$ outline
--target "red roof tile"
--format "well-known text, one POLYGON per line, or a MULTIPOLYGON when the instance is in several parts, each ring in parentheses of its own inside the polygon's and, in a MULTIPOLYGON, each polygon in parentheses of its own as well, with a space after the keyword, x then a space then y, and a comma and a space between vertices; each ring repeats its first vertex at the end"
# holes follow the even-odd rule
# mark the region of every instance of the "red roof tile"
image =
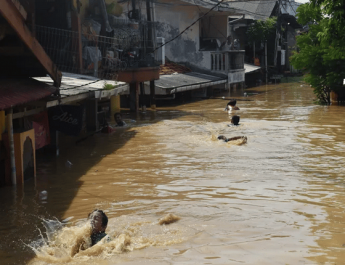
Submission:
POLYGON ((180 65, 176 63, 170 62, 166 62, 165 65, 161 65, 160 68, 160 75, 169 75, 175 73, 186 73, 191 72, 191 69, 188 68, 184 66, 180 65))
POLYGON ((27 79, 0 79, 0 110, 6 109, 40 99, 48 96, 55 92, 57 88, 35 80, 29 78, 27 79))

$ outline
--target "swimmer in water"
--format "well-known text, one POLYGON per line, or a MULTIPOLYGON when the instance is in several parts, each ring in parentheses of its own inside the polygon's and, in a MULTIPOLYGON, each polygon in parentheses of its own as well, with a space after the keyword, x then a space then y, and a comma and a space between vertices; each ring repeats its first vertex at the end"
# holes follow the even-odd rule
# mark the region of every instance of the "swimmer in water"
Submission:
POLYGON ((114 119, 116 123, 116 127, 121 127, 126 125, 126 123, 122 120, 122 116, 119 112, 114 114, 114 119))
POLYGON ((218 135, 218 140, 224 140, 226 142, 237 140, 242 139, 244 144, 245 143, 247 142, 247 137, 245 136, 240 136, 229 138, 226 137, 222 135, 220 135, 219 137, 218 135))
POLYGON ((105 232, 108 222, 108 218, 105 213, 101 210, 96 209, 88 215, 88 220, 90 220, 92 229, 91 239, 92 243, 91 246, 95 245, 105 237, 108 235, 105 232))
POLYGON ((232 115, 231 121, 231 125, 235 125, 235 126, 239 125, 240 117, 241 116, 235 115, 233 117, 232 115))
POLYGON ((225 111, 228 111, 229 113, 233 110, 241 110, 236 106, 236 102, 238 102, 234 99, 232 99, 227 103, 227 107, 226 105, 225 111))

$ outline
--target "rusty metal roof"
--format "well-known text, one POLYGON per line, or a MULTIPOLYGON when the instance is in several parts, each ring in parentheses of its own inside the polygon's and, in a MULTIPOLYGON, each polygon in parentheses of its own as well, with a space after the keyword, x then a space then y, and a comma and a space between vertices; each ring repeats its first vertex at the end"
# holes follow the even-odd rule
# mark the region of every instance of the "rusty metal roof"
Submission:
POLYGON ((24 79, 0 79, 0 110, 4 110, 15 106, 24 104, 33 101, 41 99, 45 97, 49 96, 58 89, 54 87, 30 78, 24 79))

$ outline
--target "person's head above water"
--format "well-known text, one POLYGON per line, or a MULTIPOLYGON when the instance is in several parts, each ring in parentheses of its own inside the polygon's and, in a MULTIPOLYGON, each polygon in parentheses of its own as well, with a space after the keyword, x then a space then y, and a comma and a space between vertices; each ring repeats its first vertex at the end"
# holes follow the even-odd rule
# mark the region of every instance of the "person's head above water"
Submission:
POLYGON ((102 210, 96 209, 88 215, 88 220, 90 220, 92 228, 93 229, 92 232, 94 234, 105 232, 108 222, 108 218, 105 213, 102 210))
POLYGON ((239 125, 240 117, 241 116, 235 115, 233 117, 232 115, 231 122, 231 123, 235 125, 239 125))
POLYGON ((114 114, 114 119, 118 126, 123 126, 124 124, 124 122, 123 122, 121 113, 118 112, 114 114))
POLYGON ((237 101, 235 100, 237 99, 232 99, 227 103, 227 107, 229 104, 232 108, 233 107, 235 106, 237 101))
POLYGON ((236 101, 237 103, 236 99, 231 99, 227 104, 225 110, 231 111, 232 109, 235 110, 239 110, 239 109, 236 105, 236 101))

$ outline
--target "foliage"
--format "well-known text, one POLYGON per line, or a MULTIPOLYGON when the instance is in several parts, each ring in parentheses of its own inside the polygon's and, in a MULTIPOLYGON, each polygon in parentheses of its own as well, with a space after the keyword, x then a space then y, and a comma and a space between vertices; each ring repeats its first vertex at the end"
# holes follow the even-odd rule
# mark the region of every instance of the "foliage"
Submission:
POLYGON ((248 28, 247 33, 248 41, 248 45, 252 47, 254 43, 255 44, 256 50, 259 54, 263 46, 261 46, 257 47, 257 44, 262 44, 266 41, 267 41, 268 61, 268 65, 273 64, 274 60, 275 39, 276 33, 277 18, 275 16, 264 21, 260 20, 258 20, 251 24, 248 28))
POLYGON ((299 6, 297 10, 298 22, 303 25, 308 25, 308 31, 302 34, 297 37, 297 45, 299 49, 290 59, 293 66, 297 69, 305 70, 306 74, 305 81, 313 87, 316 95, 321 102, 330 104, 330 95, 331 91, 340 92, 343 88, 342 83, 345 76, 345 9, 345 2, 342 0, 310 0, 312 2, 299 6))
POLYGON ((116 87, 116 85, 110 84, 105 82, 103 86, 103 89, 106 90, 110 90, 116 87))
POLYGON ((271 38, 275 36, 275 34, 277 19, 275 16, 264 21, 262 20, 258 20, 253 23, 249 26, 247 31, 248 41, 250 45, 254 42, 264 42, 271 38))

